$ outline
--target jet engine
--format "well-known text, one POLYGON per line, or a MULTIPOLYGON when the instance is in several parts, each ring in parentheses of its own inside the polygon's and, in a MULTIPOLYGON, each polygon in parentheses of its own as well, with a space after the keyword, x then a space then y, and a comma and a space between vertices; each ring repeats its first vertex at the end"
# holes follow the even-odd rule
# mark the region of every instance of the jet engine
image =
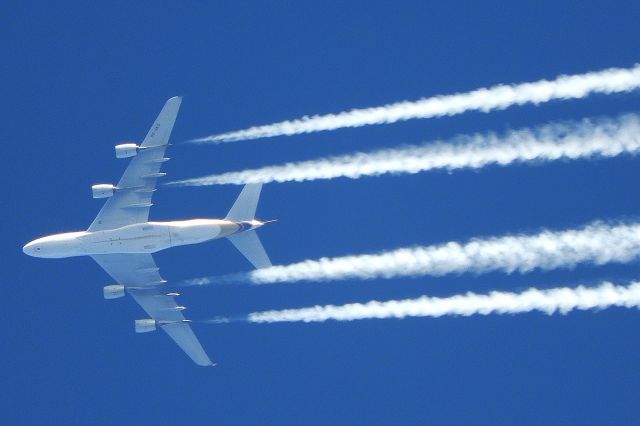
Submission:
POLYGON ((97 184, 92 186, 92 195, 94 199, 103 198, 107 198, 113 196, 114 192, 116 188, 113 184, 97 184))
POLYGON ((154 331, 156 330, 156 324, 157 324, 156 320, 150 319, 142 319, 140 320, 135 320, 135 332, 138 333, 144 333, 154 331))
POLYGON ((125 144, 120 144, 115 146, 116 159, 126 158, 136 156, 139 148, 137 144, 131 143, 127 143, 125 144))
POLYGON ((103 288, 103 294, 105 299, 113 299, 120 298, 124 296, 125 296, 125 286, 123 285, 108 285, 103 288))

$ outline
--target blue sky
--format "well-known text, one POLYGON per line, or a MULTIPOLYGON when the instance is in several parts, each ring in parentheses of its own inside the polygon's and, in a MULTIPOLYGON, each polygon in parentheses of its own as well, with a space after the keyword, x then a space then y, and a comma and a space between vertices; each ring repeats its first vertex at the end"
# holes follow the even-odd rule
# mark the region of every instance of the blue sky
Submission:
MULTIPOLYGON (((350 323, 195 325, 196 331, 218 368, 197 369, 164 334, 134 335, 133 320, 145 316, 132 299, 102 300, 102 287, 111 280, 90 258, 51 260, 29 258, 20 251, 24 243, 45 234, 86 229, 103 203, 90 197, 91 184, 117 181, 127 162, 114 159, 113 144, 142 139, 167 97, 185 96, 172 138, 173 142, 312 114, 327 113, 495 85, 632 65, 639 61, 638 2, 539 2, 506 6, 503 2, 300 2, 269 4, 261 2, 121 2, 98 6, 92 3, 10 2, 0 4, 3 95, 0 137, 6 150, 0 158, 4 200, 2 207, 4 280, 0 372, 4 385, 0 404, 7 423, 124 424, 170 423, 221 424, 632 424, 636 420, 638 369, 637 310, 614 309, 550 317, 537 313, 513 316, 359 321, 350 323)), ((260 233, 275 264, 501 234, 574 227, 599 219, 637 219, 640 203, 636 157, 620 158, 401 176, 266 185, 258 217, 280 220, 260 233)), ((507 129, 591 116, 613 116, 638 109, 639 95, 635 93, 512 108, 489 114, 471 112, 459 116, 214 146, 171 146, 165 171, 174 179, 449 137, 457 134, 507 129)), ((499 289, 516 291, 529 287, 637 279, 637 263, 509 275, 498 273, 427 278, 189 289, 182 298, 192 319, 269 309, 499 289)), ((225 241, 164 251, 155 257, 168 280, 248 270, 249 264, 225 241)), ((153 220, 225 216, 240 187, 215 186, 202 188, 161 188, 154 197, 153 220)))

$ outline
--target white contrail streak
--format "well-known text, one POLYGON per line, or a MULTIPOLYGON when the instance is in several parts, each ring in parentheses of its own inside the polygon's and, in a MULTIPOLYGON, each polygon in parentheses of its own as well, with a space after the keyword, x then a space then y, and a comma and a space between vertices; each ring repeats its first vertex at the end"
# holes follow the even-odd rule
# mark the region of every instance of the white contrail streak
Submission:
POLYGON ((315 260, 307 260, 289 265, 269 267, 252 271, 246 277, 252 283, 259 284, 303 281, 324 281, 333 280, 387 278, 414 276, 439 276, 451 273, 481 273, 496 271, 525 273, 534 269, 549 270, 557 268, 570 268, 580 264, 592 264, 599 265, 611 262, 625 263, 637 259, 640 255, 640 224, 607 225, 602 223, 594 223, 580 229, 566 230, 557 232, 545 231, 538 234, 507 236, 472 240, 464 244, 452 242, 441 245, 406 248, 375 254, 356 255, 315 260))
POLYGON ((549 315, 557 312, 565 314, 573 310, 603 309, 616 306, 630 308, 640 308, 640 283, 635 282, 627 286, 616 286, 606 282, 592 289, 582 286, 575 288, 559 288, 544 290, 532 288, 520 293, 501 292, 495 291, 485 295, 472 293, 443 298, 423 296, 416 299, 395 300, 383 302, 373 301, 366 303, 356 303, 337 306, 333 305, 317 306, 305 308, 257 312, 249 314, 247 320, 256 323, 290 322, 319 322, 329 320, 346 321, 366 319, 400 318, 413 317, 439 317, 447 315, 464 316, 498 314, 512 314, 539 311, 549 315))
POLYGON ((292 264, 258 269, 250 272, 190 279, 175 285, 182 286, 219 285, 236 283, 265 284, 306 281, 321 281, 429 276, 440 276, 453 273, 485 273, 494 271, 526 273, 533 270, 550 270, 560 268, 571 268, 581 264, 601 265, 608 263, 627 263, 640 258, 640 224, 622 224, 612 225, 596 222, 581 228, 559 231, 546 231, 531 235, 517 235, 474 239, 465 243, 453 242, 437 245, 402 248, 380 253, 308 260, 292 264))
POLYGON ((555 100, 578 99, 596 93, 606 94, 626 92, 640 88, 640 65, 636 64, 633 68, 612 68, 597 72, 573 75, 562 75, 553 80, 542 80, 527 83, 507 85, 499 85, 488 88, 481 88, 470 92, 424 98, 417 101, 405 101, 372 108, 356 109, 335 114, 308 116, 298 119, 250 128, 197 139, 191 142, 210 142, 217 143, 270 137, 282 135, 291 135, 368 125, 392 123, 411 119, 449 116, 471 111, 489 112, 506 108, 513 105, 538 104, 555 100))
POLYGON ((396 174, 404 173, 413 174, 434 169, 454 170, 464 168, 476 169, 491 165, 505 166, 514 163, 536 162, 583 159, 595 157, 612 157, 622 154, 637 154, 640 149, 640 115, 628 114, 616 119, 588 120, 559 124, 552 124, 532 129, 513 130, 500 137, 492 133, 460 136, 448 142, 439 141, 423 145, 380 150, 368 153, 358 153, 274 166, 206 176, 172 182, 167 185, 184 186, 202 186, 220 184, 236 184, 302 181, 343 177, 355 179, 365 176, 376 176, 389 173, 396 174))

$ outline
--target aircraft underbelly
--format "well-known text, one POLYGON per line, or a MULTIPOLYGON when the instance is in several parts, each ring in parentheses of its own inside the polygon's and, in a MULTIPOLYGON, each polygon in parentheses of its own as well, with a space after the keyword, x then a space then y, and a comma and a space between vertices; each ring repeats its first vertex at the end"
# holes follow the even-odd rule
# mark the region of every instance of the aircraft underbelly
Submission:
POLYGON ((229 234, 228 226, 236 226, 217 220, 190 220, 188 221, 160 222, 151 222, 127 226, 112 230, 101 231, 89 234, 81 238, 81 252, 86 255, 116 253, 154 253, 172 247, 199 243, 222 237, 229 234))
POLYGON ((132 253, 153 253, 171 247, 169 228, 165 225, 137 224, 113 230, 101 231, 93 233, 82 239, 82 251, 86 254, 132 253))
POLYGON ((170 238, 170 243, 171 247, 184 245, 195 244, 215 239, 220 233, 220 227, 213 224, 205 224, 201 225, 196 225, 184 227, 185 226, 168 226, 170 238))

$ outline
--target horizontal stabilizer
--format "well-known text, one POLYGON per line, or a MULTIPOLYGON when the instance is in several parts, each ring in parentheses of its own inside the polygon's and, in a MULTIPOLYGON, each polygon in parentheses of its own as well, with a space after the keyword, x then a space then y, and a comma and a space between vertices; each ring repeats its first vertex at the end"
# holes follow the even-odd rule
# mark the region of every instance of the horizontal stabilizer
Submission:
POLYGON ((234 244, 234 245, 257 269, 272 266, 271 262, 259 239, 255 230, 250 230, 232 235, 227 238, 234 244))
POLYGON ((237 199, 227 215, 225 219, 236 222, 247 221, 251 221, 255 218, 255 214, 260 195, 262 184, 246 184, 237 199))

